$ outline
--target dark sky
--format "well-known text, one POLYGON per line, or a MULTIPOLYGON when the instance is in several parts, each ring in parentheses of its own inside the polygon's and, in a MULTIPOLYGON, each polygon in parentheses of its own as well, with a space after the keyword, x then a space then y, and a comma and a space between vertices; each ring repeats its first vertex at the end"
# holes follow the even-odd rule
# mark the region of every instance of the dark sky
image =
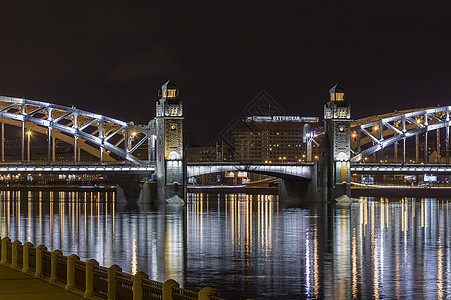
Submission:
POLYGON ((322 116, 322 106, 327 101, 328 89, 338 81, 346 90, 346 98, 352 105, 354 119, 374 114, 416 107, 451 104, 451 19, 446 1, 272 1, 268 4, 224 1, 44 1, 14 1, 0 1, 0 95, 22 97, 67 105, 125 120, 146 123, 154 117, 158 88, 170 77, 180 88, 185 107, 187 132, 195 134, 201 142, 211 141, 263 88, 291 115, 322 116))

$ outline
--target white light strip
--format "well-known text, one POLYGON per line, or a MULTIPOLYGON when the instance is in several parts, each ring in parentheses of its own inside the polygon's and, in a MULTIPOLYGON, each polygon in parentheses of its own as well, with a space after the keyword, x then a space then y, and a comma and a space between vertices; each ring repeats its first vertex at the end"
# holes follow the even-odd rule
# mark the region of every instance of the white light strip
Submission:
POLYGON ((88 167, 84 166, 76 167, 57 166, 47 167, 39 167, 30 166, 26 167, 1 167, 0 170, 2 172, 19 172, 23 171, 28 172, 51 172, 60 171, 64 172, 71 171, 77 172, 84 171, 103 171, 107 172, 116 171, 120 172, 131 171, 154 171, 157 169, 154 167, 105 167, 88 167))

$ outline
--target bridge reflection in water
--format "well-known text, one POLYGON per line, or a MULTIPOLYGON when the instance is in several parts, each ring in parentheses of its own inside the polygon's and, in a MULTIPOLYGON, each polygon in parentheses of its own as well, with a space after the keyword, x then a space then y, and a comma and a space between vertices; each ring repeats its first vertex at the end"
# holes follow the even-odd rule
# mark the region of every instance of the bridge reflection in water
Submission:
POLYGON ((120 264, 126 272, 146 271, 152 279, 163 281, 168 278, 174 278, 184 287, 196 290, 207 285, 213 286, 221 297, 233 299, 258 298, 414 298, 445 298, 451 294, 451 251, 450 225, 451 203, 447 200, 406 198, 400 199, 363 198, 349 208, 316 207, 300 208, 284 208, 275 195, 219 194, 189 194, 186 207, 167 206, 165 210, 153 211, 127 207, 115 193, 79 192, 0 192, 0 235, 48 246, 50 250, 61 249, 65 254, 76 253, 84 260, 94 258, 102 265, 120 264))

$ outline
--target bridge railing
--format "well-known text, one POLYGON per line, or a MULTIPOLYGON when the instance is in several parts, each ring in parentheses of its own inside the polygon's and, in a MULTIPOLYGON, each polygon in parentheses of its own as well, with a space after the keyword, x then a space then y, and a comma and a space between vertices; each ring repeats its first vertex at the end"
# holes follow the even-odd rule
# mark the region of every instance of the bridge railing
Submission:
POLYGON ((9 237, 3 237, 0 244, 0 264, 33 276, 45 279, 52 284, 58 285, 66 289, 83 295, 87 298, 114 299, 132 299, 203 300, 225 300, 216 296, 216 292, 210 287, 206 287, 197 292, 182 289, 176 281, 170 279, 163 283, 148 279, 148 275, 143 272, 138 272, 134 275, 122 272, 121 268, 117 265, 113 265, 109 268, 99 266, 98 262, 92 259, 87 262, 82 262, 77 255, 64 256, 60 250, 48 251, 46 247, 42 245, 35 248, 33 244, 28 242, 23 245, 17 240, 12 243, 9 237))
MULTIPOLYGON (((26 161, 18 160, 16 161, 5 161, 0 163, 0 166, 6 167, 13 166, 73 166, 77 167, 82 166, 125 166, 136 167, 137 165, 131 163, 126 161, 105 162, 91 161, 81 161, 77 162, 71 161, 54 161, 40 160, 36 160, 26 161)), ((156 161, 146 161, 142 166, 152 166, 156 165, 156 161)))

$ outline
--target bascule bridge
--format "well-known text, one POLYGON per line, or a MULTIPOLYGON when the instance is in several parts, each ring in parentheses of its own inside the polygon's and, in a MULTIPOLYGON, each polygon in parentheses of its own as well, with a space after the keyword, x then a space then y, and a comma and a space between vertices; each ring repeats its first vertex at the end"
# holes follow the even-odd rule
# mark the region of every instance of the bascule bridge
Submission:
POLYGON ((140 186, 149 187, 151 198, 162 200, 176 196, 185 199, 187 177, 231 171, 241 171, 265 174, 279 178, 279 194, 293 196, 306 195, 319 201, 330 200, 350 192, 350 174, 395 174, 451 174, 449 163, 449 134, 451 106, 442 106, 412 109, 373 116, 357 120, 351 120, 351 106, 345 99, 344 89, 337 84, 329 92, 329 98, 324 107, 324 132, 319 148, 319 160, 295 163, 249 163, 238 161, 226 163, 218 162, 187 163, 183 137, 184 110, 177 86, 169 80, 161 87, 156 105, 156 117, 144 125, 127 122, 71 107, 33 100, 0 96, 1 154, 0 174, 102 174, 114 176, 119 185, 130 191, 134 199, 141 190, 140 186), (66 152, 63 158, 57 156, 57 146, 62 144, 67 149, 71 149, 73 153, 66 152), (7 149, 6 136, 9 142, 14 140, 14 146, 7 149), (394 152, 394 159, 386 158, 387 153, 394 152), (36 148, 48 149, 37 153, 36 148), (430 154, 433 149, 436 156, 430 154))
POLYGON ((0 142, 1 158, 0 170, 2 174, 18 174, 22 173, 41 174, 100 174, 111 176, 127 191, 131 198, 136 198, 144 183, 159 187, 153 191, 151 197, 156 198, 157 192, 160 201, 176 195, 184 199, 185 191, 185 173, 186 167, 183 142, 183 108, 178 89, 172 82, 168 81, 159 90, 160 99, 156 102, 156 117, 145 125, 127 122, 72 107, 26 99, 0 96, 0 110, 1 138, 0 142), (72 150, 72 154, 65 152, 64 156, 57 152, 57 145, 72 150), (14 147, 5 149, 5 140, 16 142, 14 147), (42 150, 37 154, 35 148, 48 148, 44 156, 42 150), (152 176, 156 175, 157 183, 150 184, 152 176), (19 136, 16 128, 20 128, 19 136), (8 156, 4 156, 9 151, 8 156))

